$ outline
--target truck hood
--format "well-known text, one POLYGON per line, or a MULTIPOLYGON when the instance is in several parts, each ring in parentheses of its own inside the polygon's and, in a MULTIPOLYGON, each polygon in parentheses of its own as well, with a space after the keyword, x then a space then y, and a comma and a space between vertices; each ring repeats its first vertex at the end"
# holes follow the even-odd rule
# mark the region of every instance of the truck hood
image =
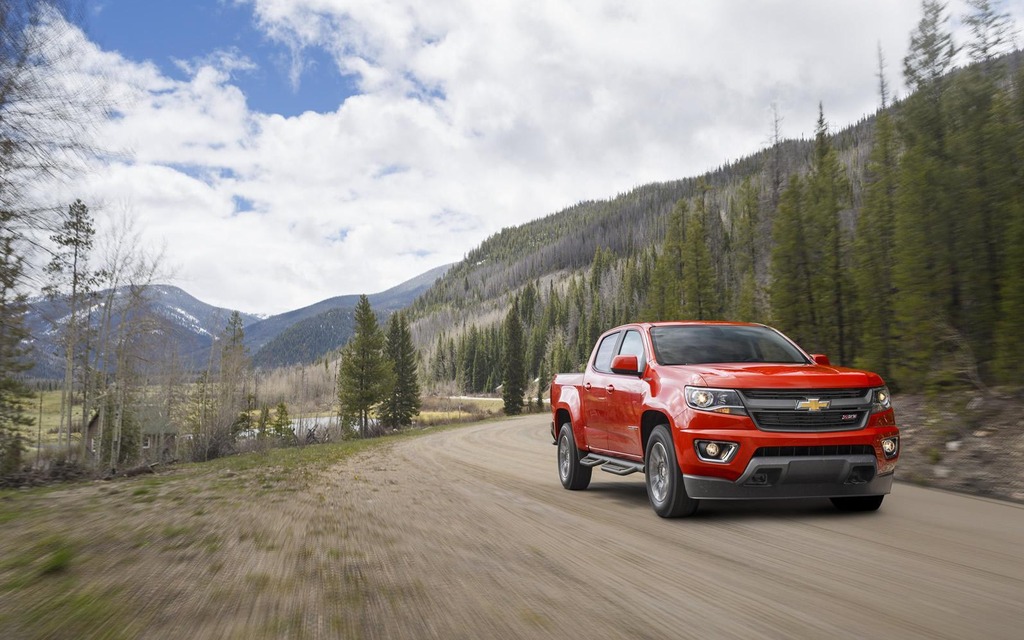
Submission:
POLYGON ((664 377, 677 379, 684 384, 704 384, 710 387, 745 389, 780 389, 859 388, 882 386, 885 382, 876 374, 861 370, 812 364, 800 365, 776 364, 706 364, 699 365, 661 366, 664 377))

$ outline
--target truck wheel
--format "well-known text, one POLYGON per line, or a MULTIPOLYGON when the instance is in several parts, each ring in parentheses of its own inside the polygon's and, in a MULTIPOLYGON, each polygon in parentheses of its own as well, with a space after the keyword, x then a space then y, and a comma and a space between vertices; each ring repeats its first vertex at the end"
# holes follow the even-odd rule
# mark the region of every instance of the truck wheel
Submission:
POLYGON ((673 444, 668 425, 659 425, 654 429, 647 443, 645 459, 645 472, 647 491, 653 509, 660 516, 666 518, 685 517, 693 514, 698 509, 699 501, 691 498, 686 494, 682 474, 678 465, 673 444))
POLYGON ((878 495, 875 496, 834 497, 830 500, 838 510, 845 512, 868 512, 878 510, 884 500, 884 495, 878 495))
POLYGON ((587 488, 591 480, 592 468, 580 464, 581 452, 576 446, 571 425, 566 423, 561 426, 558 441, 558 470, 560 480, 564 488, 571 490, 582 490, 587 488))

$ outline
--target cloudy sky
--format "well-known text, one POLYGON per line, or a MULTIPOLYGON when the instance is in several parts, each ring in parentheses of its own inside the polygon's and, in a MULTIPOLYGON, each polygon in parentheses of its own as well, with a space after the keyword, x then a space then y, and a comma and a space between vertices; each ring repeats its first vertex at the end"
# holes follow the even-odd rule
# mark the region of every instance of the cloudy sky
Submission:
MULTIPOLYGON (((641 184, 692 176, 765 147, 769 135, 772 103, 778 104, 784 136, 811 135, 819 100, 837 129, 874 111, 877 101, 877 46, 885 52, 892 89, 902 91, 901 65, 912 29, 920 17, 919 3, 908 0, 699 0, 179 0, 172 2, 91 0, 81 18, 76 63, 116 106, 114 116, 99 125, 96 138, 110 154, 65 189, 66 197, 82 197, 105 222, 128 211, 148 243, 164 244, 178 285, 208 303, 249 312, 279 313, 339 294, 379 292, 436 266, 460 259, 489 235, 584 200, 607 198, 641 184)), ((963 9, 953 2, 954 22, 963 9)))

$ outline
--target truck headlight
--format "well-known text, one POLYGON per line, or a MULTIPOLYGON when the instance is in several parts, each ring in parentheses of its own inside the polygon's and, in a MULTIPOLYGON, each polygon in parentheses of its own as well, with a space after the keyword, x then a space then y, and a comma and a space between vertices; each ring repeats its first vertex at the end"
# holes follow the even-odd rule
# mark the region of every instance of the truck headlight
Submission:
POLYGON ((877 413, 885 411, 891 408, 891 397, 888 388, 883 386, 872 390, 872 413, 877 413))
POLYGON ((746 415, 746 411, 741 401, 738 393, 734 390, 687 386, 684 389, 685 398, 688 406, 694 409, 726 414, 746 415))

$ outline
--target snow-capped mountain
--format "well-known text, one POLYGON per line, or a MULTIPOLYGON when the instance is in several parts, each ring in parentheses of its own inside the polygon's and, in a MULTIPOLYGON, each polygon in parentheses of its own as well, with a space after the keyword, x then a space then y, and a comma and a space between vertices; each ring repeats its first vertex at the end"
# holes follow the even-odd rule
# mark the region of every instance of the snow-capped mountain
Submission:
MULTIPOLYGON (((212 343, 225 329, 233 310, 214 306, 197 299, 178 287, 170 285, 150 285, 141 290, 143 304, 129 307, 126 298, 132 294, 127 288, 97 293, 90 305, 79 310, 79 316, 88 315, 91 326, 98 329, 103 323, 103 311, 106 301, 113 299, 115 309, 131 309, 130 314, 146 314, 144 341, 153 348, 151 358, 176 357, 182 368, 196 370, 207 367, 212 343)), ((269 317, 240 313, 245 331, 245 343, 258 366, 273 366, 310 361, 345 343, 351 334, 351 322, 346 322, 358 301, 358 294, 334 297, 300 309, 269 317), (268 352, 261 356, 264 346, 268 352)), ((25 322, 31 336, 28 342, 31 359, 36 363, 29 376, 54 379, 62 376, 64 368, 64 348, 61 343, 62 329, 70 319, 70 308, 66 298, 30 300, 25 322)), ((428 272, 384 292, 368 296, 375 311, 384 315, 407 306, 448 269, 447 265, 428 272)), ((111 318, 111 331, 116 331, 121 321, 120 311, 111 318)))

